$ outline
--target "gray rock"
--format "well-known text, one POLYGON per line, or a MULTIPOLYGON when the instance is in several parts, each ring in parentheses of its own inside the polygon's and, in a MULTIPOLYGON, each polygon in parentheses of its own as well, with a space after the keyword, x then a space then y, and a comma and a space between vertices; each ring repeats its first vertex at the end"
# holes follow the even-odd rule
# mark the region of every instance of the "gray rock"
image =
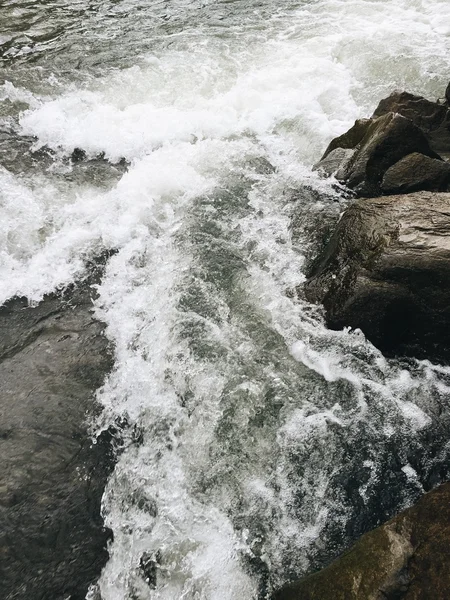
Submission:
POLYGON ((311 301, 324 304, 328 326, 333 329, 340 329, 346 326, 360 328, 371 342, 388 355, 406 355, 449 362, 450 358, 450 194, 444 193, 419 192, 414 194, 359 200, 345 211, 329 243, 313 268, 305 288, 306 297, 311 301))
POLYGON ((92 317, 92 291, 88 281, 75 286, 63 295, 54 294, 46 297, 36 308, 30 308, 24 298, 15 298, 0 308, 0 411, 1 415, 0 448, 0 575, 2 598, 14 600, 83 600, 89 586, 98 576, 108 557, 106 545, 111 533, 104 528, 100 512, 101 499, 106 480, 114 464, 110 432, 105 432, 93 446, 87 431, 86 417, 99 409, 94 404, 93 393, 102 383, 106 374, 112 367, 112 356, 103 332, 104 327, 92 317))
POLYGON ((384 193, 408 193, 421 190, 432 191, 448 191, 450 187, 450 164, 447 162, 433 159, 418 153, 413 153, 405 157, 388 169, 383 178, 381 188, 384 193))
POLYGON ((355 149, 365 136, 372 121, 371 119, 360 119, 355 121, 354 125, 346 132, 331 141, 324 154, 321 160, 324 160, 330 153, 338 148, 347 149, 355 149))
POLYGON ((412 121, 418 127, 424 132, 431 147, 434 151, 442 155, 447 155, 450 151, 450 109, 444 104, 440 104, 406 92, 395 92, 387 98, 381 101, 373 114, 374 119, 392 112, 397 113, 412 121))
POLYGON ((446 483, 423 497, 412 507, 404 511, 382 526, 366 534, 347 552, 326 568, 278 591, 274 596, 275 600, 447 600, 450 596, 450 572, 448 568, 448 558, 450 527, 450 484, 446 483))
POLYGON ((382 179, 386 171, 403 157, 414 152, 420 153, 431 158, 440 159, 439 155, 432 151, 424 134, 419 128, 406 118, 394 113, 389 113, 372 121, 359 145, 343 171, 341 178, 350 188, 354 189, 361 195, 370 196, 379 193, 382 179))
POLYGON ((317 170, 320 173, 328 177, 342 171, 345 173, 345 169, 348 162, 354 154, 354 150, 342 148, 338 147, 330 152, 313 167, 313 170, 317 170))

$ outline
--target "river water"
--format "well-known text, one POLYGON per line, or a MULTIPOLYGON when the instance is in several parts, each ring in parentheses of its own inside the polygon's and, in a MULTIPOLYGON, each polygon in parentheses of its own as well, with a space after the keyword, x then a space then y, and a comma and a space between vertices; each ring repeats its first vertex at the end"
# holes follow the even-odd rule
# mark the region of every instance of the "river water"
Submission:
POLYGON ((115 534, 109 561, 90 597, 106 600, 261 600, 283 583, 327 563, 359 535, 393 514, 449 475, 450 370, 427 362, 386 360, 359 332, 326 330, 320 310, 301 298, 306 267, 345 205, 344 197, 310 170, 330 139, 373 110, 379 100, 397 87, 436 98, 442 94, 450 75, 450 5, 447 0, 154 0, 3 0, 0 5, 0 301, 24 293, 32 304, 48 292, 81 277, 87 260, 113 249, 95 308, 115 349, 115 369, 97 396, 105 409, 94 430, 114 424, 122 430, 123 451, 104 495, 104 518, 115 534))

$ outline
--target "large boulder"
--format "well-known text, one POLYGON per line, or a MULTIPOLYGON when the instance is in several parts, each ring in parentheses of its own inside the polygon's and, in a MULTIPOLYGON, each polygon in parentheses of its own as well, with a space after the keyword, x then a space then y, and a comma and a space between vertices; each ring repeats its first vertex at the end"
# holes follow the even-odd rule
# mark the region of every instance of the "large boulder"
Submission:
POLYGON ((450 194, 442 193, 419 192, 414 194, 358 200, 345 211, 330 241, 314 266, 305 287, 306 297, 311 301, 324 304, 328 326, 333 329, 348 327, 361 329, 372 343, 388 355, 407 355, 447 362, 450 360, 450 194))
POLYGON ((450 484, 446 483, 420 499, 416 505, 406 510, 384 525, 366 534, 346 553, 326 568, 304 579, 285 587, 274 595, 274 600, 446 600, 450 597, 450 571, 448 567, 448 558, 450 550, 450 484))
MULTIPOLYGON (((420 153, 431 158, 440 160, 440 156, 431 149, 424 133, 410 120, 398 114, 391 112, 359 127, 358 134, 365 132, 351 155, 347 155, 338 168, 337 178, 362 196, 374 196, 381 192, 380 186, 384 175, 389 168, 404 157, 412 153, 420 153)), ((315 166, 319 171, 325 162, 329 161, 331 153, 315 166)), ((336 153, 337 149, 333 148, 332 153, 336 153)))
POLYGON ((450 154, 450 108, 445 104, 440 104, 419 96, 405 92, 395 92, 387 98, 382 100, 374 112, 372 118, 378 118, 392 112, 399 114, 410 120, 423 131, 434 151, 444 156, 450 154))
POLYGON ((333 175, 358 195, 364 197, 374 197, 383 193, 408 192, 416 190, 444 190, 448 189, 447 176, 448 169, 446 164, 440 165, 422 160, 418 168, 418 158, 401 163, 396 170, 386 173, 392 166, 411 154, 420 154, 443 163, 443 159, 450 159, 450 128, 449 85, 447 89, 445 102, 434 102, 407 92, 395 92, 381 101, 370 119, 357 120, 348 131, 331 141, 322 158, 314 167, 324 176, 333 175), (390 183, 383 185, 383 179, 386 175, 390 183), (400 174, 402 185, 396 184, 400 174))
POLYGON ((90 584, 97 578, 108 557, 106 545, 111 533, 104 528, 101 513, 101 499, 106 480, 115 462, 110 432, 106 432, 93 444, 87 429, 86 418, 97 410, 93 395, 112 366, 112 357, 102 324, 95 320, 92 313, 92 290, 88 281, 73 287, 64 294, 50 294, 37 307, 30 307, 24 298, 14 298, 0 308, 0 455, 0 585, 2 597, 12 600, 83 600, 90 584))
POLYGON ((383 193, 408 193, 421 190, 434 191, 448 191, 450 188, 450 163, 443 161, 430 158, 422 154, 417 153, 413 153, 408 155, 396 163, 386 171, 381 184, 381 189, 383 193))

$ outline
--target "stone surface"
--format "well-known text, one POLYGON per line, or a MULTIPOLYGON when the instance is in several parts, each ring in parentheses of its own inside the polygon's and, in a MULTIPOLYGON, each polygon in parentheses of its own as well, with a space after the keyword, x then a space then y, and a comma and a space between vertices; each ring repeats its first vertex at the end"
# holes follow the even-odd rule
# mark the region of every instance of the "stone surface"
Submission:
POLYGON ((425 133, 432 149, 436 152, 442 155, 447 155, 450 151, 450 109, 444 104, 440 104, 406 92, 395 92, 388 97, 380 102, 373 115, 374 119, 392 112, 397 113, 410 120, 425 133))
POLYGON ((372 196, 378 193, 383 176, 388 169, 401 159, 409 154, 416 152, 432 158, 440 159, 439 155, 432 151, 423 132, 409 120, 401 115, 391 112, 374 120, 370 125, 352 157, 345 166, 339 178, 345 182, 348 186, 364 196, 372 196))
POLYGON ((340 136, 332 140, 326 150, 321 160, 322 161, 333 151, 338 148, 347 149, 355 149, 367 133, 368 129, 372 122, 372 119, 360 119, 355 121, 355 124, 346 132, 340 136))
POLYGON ((448 191, 450 187, 450 164, 447 162, 433 159, 418 153, 413 153, 405 157, 388 169, 383 178, 381 188, 384 193, 408 193, 420 190, 435 191, 448 191))
POLYGON ((446 362, 450 361, 450 194, 442 193, 419 192, 414 194, 359 200, 346 210, 323 253, 315 263, 305 287, 306 297, 311 301, 324 304, 327 323, 331 329, 340 329, 346 326, 360 328, 371 341, 387 355, 404 355, 446 362))
POLYGON ((345 166, 352 157, 354 153, 353 149, 336 148, 329 153, 314 166, 313 169, 318 171, 325 176, 330 176, 344 169, 345 173, 345 166))
POLYGON ((110 532, 104 529, 100 511, 101 499, 106 479, 114 464, 110 434, 106 431, 93 446, 86 427, 86 416, 96 411, 92 393, 102 384, 106 373, 112 368, 112 357, 101 325, 92 316, 92 290, 87 282, 68 290, 64 296, 49 295, 35 308, 28 307, 25 299, 15 298, 0 308, 0 453, 0 577, 1 597, 10 600, 83 600, 89 586, 98 576, 108 556, 106 546, 110 532))
POLYGON ((273 600, 446 600, 450 597, 450 571, 447 566, 450 549, 450 484, 446 483, 420 499, 417 504, 403 512, 381 527, 364 535, 351 549, 326 568, 300 581, 287 586, 274 595, 273 600))

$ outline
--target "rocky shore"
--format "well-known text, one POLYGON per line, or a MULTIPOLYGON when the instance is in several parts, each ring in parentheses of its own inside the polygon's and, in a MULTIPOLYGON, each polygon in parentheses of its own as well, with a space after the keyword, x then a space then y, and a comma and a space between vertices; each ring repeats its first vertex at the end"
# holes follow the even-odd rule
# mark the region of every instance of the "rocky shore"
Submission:
MULTIPOLYGON (((450 364, 450 154, 450 84, 443 99, 435 102, 404 92, 396 92, 380 102, 371 118, 357 121, 350 130, 332 141, 315 167, 324 177, 334 176, 356 198, 344 212, 320 255, 313 263, 303 292, 308 300, 323 305, 327 326, 333 329, 358 328, 386 355, 400 357, 406 356, 450 364)), ((274 600, 445 600, 450 599, 450 580, 446 562, 450 546, 450 484, 445 483, 420 499, 418 503, 375 530, 366 534, 346 553, 322 570, 287 586, 273 595, 274 600)))
POLYGON ((87 430, 87 418, 96 412, 94 393, 112 367, 112 355, 101 324, 94 319, 92 313, 93 283, 99 279, 100 270, 97 264, 93 276, 83 282, 79 282, 64 293, 48 295, 37 307, 29 307, 25 298, 14 298, 0 308, 0 377, 2 384, 0 395, 1 426, 0 433, 1 460, 0 471, 0 577, 1 597, 10 600, 84 600, 90 584, 97 578, 108 557, 106 544, 112 533, 103 527, 100 506, 106 480, 114 465, 114 452, 111 432, 104 432, 94 445, 87 430))
POLYGON ((381 102, 370 119, 360 120, 346 133, 332 141, 316 168, 326 176, 333 175, 360 199, 346 210, 329 242, 312 267, 305 290, 307 300, 324 305, 327 324, 331 329, 341 329, 346 326, 361 329, 372 343, 388 355, 411 356, 447 363, 450 359, 449 347, 450 319, 449 297, 450 289, 450 193, 450 163, 446 160, 450 155, 450 109, 448 103, 450 93, 447 88, 445 103, 437 103, 405 92, 393 94, 381 102))

